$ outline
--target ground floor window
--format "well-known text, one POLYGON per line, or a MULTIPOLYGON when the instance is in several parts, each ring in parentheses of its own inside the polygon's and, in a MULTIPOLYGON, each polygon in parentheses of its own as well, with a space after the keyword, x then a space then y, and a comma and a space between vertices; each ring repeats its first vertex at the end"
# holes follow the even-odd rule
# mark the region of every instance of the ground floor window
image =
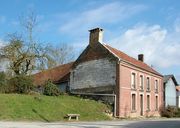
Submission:
POLYGON ((135 111, 136 109, 136 95, 134 94, 132 94, 132 111, 135 111))
POLYGON ((155 100, 156 104, 155 105, 155 109, 158 110, 158 96, 156 96, 155 100))
POLYGON ((150 95, 147 95, 147 110, 150 110, 150 95))

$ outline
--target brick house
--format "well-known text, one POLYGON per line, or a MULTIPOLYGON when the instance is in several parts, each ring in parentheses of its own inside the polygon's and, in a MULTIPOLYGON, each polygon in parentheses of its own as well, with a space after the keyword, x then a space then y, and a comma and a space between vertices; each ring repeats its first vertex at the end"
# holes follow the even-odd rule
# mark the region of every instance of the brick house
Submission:
POLYGON ((158 109, 163 105, 163 76, 142 61, 144 60, 142 53, 138 56, 138 60, 133 58, 122 52, 110 46, 103 43, 103 30, 99 28, 95 28, 97 29, 90 30, 90 35, 89 44, 83 52, 76 61, 75 61, 71 70, 70 79, 70 90, 73 92, 84 92, 89 93, 87 92, 100 93, 111 93, 116 94, 116 116, 123 117, 130 117, 146 115, 159 115, 158 109))
POLYGON ((163 76, 152 68, 143 62, 144 58, 142 54, 138 55, 138 59, 133 58, 122 52, 108 45, 103 43, 103 29, 98 28, 90 30, 89 44, 75 62, 73 63, 69 73, 69 78, 66 78, 67 82, 69 80, 68 84, 71 93, 82 94, 80 93, 103 94, 112 94, 116 96, 116 100, 114 100, 115 107, 116 107, 115 111, 117 117, 126 117, 149 116, 159 116, 159 109, 163 104, 163 76))

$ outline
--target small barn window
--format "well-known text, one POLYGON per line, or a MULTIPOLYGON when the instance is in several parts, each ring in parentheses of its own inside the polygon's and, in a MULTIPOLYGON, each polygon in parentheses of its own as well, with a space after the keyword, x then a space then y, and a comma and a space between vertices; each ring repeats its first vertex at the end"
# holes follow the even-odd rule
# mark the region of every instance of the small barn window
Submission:
POLYGON ((135 94, 132 94, 132 111, 135 111, 136 109, 136 98, 135 94))

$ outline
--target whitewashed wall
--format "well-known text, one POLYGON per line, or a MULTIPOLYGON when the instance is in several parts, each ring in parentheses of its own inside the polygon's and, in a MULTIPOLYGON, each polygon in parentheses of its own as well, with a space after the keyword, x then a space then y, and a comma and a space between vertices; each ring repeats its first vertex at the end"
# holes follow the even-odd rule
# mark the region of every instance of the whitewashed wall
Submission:
POLYGON ((165 88, 165 105, 168 106, 168 105, 172 106, 176 106, 176 88, 174 83, 172 79, 170 78, 168 82, 166 83, 165 88))

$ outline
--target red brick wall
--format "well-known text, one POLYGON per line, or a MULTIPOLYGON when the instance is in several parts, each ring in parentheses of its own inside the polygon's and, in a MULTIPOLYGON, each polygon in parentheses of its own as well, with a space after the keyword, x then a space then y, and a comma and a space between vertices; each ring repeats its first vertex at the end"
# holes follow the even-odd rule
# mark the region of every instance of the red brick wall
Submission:
POLYGON ((118 91, 116 91, 117 97, 117 116, 122 117, 135 117, 140 116, 140 95, 143 95, 143 116, 159 116, 159 112, 155 110, 155 97, 157 94, 158 98, 158 108, 160 108, 163 103, 163 88, 162 77, 153 74, 140 69, 135 67, 131 65, 121 61, 117 68, 119 68, 119 71, 117 71, 118 76, 119 74, 119 79, 117 75, 117 87, 118 91), (132 90, 131 87, 131 74, 132 72, 136 73, 136 90, 132 90), (132 111, 131 106, 131 96, 132 94, 136 94, 136 111, 132 111), (140 83, 140 74, 144 76, 144 91, 140 91, 140 87, 139 89, 140 83), (146 92, 146 78, 147 76, 150 77, 150 92, 146 92), (150 95, 150 111, 147 111, 147 95, 150 95), (156 78, 158 81, 158 93, 155 93, 155 82, 156 78))

